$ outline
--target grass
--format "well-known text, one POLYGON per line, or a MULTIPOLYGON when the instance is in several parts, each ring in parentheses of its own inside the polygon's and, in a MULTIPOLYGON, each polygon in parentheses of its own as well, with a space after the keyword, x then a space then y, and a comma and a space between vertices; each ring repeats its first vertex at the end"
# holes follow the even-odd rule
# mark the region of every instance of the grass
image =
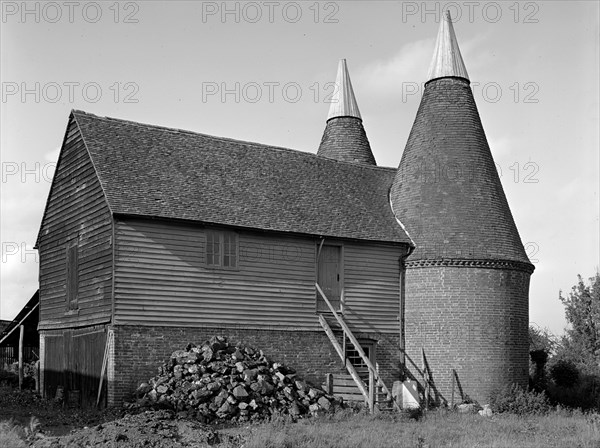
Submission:
MULTIPOLYGON (((461 414, 442 409, 424 413, 380 415, 356 414, 351 410, 339 411, 334 414, 304 419, 292 424, 285 415, 278 415, 269 423, 252 425, 248 428, 231 428, 239 432, 242 439, 224 437, 220 447, 234 448, 241 445, 245 448, 386 448, 400 447, 419 448, 455 447, 460 448, 530 448, 537 447, 560 448, 600 448, 600 414, 550 408, 544 415, 517 415, 509 413, 495 414, 489 418, 476 415, 461 414)), ((46 430, 68 421, 72 423, 67 428, 80 428, 87 424, 117 419, 118 415, 107 414, 102 420, 95 414, 82 416, 72 410, 62 408, 52 402, 36 399, 35 394, 10 390, 0 387, 0 447, 20 448, 29 446, 36 441, 40 429, 46 430)), ((112 446, 113 441, 109 441, 105 446, 112 446)))
POLYGON ((555 411, 545 416, 521 416, 502 414, 487 418, 476 415, 465 415, 441 410, 429 413, 418 421, 411 419, 360 415, 340 417, 323 417, 304 420, 294 424, 277 422, 256 427, 244 445, 245 448, 335 448, 386 447, 434 448, 441 447, 476 448, 509 448, 548 447, 597 448, 600 443, 600 415, 555 411))
POLYGON ((28 442, 34 439, 39 426, 39 422, 36 417, 31 417, 28 425, 24 426, 13 420, 0 421, 0 447, 13 448, 25 448, 31 446, 28 442))
POLYGON ((12 421, 2 421, 0 424, 0 446, 4 447, 19 448, 25 448, 29 445, 25 441, 24 433, 23 428, 16 424, 12 421))

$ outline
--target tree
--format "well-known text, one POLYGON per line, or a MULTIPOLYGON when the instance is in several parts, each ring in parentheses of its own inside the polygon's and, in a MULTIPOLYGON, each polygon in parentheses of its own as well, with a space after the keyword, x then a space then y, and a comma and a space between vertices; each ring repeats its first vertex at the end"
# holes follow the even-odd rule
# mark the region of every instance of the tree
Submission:
POLYGON ((581 276, 578 276, 578 282, 572 289, 568 296, 563 296, 561 290, 559 297, 565 307, 566 318, 572 327, 566 330, 566 335, 563 339, 561 349, 558 354, 560 358, 571 360, 581 369, 591 373, 600 371, 600 273, 597 272, 594 277, 589 279, 589 284, 585 283, 581 276))
POLYGON ((546 377, 546 371, 545 366, 550 356, 555 354, 558 347, 558 341, 556 336, 547 328, 542 328, 535 324, 530 324, 529 329, 529 346, 530 362, 529 366, 530 382, 530 388, 539 392, 546 389, 547 382, 546 377))
POLYGON ((553 355, 559 347, 559 339, 546 327, 543 328, 532 322, 529 327, 529 348, 530 352, 539 351, 543 350, 549 355, 553 355))

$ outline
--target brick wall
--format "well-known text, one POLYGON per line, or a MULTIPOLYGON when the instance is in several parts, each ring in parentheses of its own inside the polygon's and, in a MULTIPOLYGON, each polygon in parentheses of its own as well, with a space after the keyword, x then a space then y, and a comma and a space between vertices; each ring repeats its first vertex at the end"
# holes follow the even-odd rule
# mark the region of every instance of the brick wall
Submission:
MULTIPOLYGON (((528 375, 528 294, 530 274, 523 271, 439 266, 434 267, 406 269, 406 309, 405 313, 407 360, 409 372, 420 381, 421 347, 425 350, 426 359, 431 370, 434 384, 434 395, 438 402, 451 400, 451 369, 455 369, 464 392, 481 403, 486 403, 493 390, 506 384, 517 383, 527 387, 528 375)), ((454 397, 460 397, 458 389, 454 397)))
MULTIPOLYGON (((114 326, 115 342, 113 356, 111 361, 114 371, 113 376, 109 375, 109 404, 118 404, 124 399, 128 398, 140 382, 148 380, 157 374, 157 368, 170 357, 171 353, 191 342, 198 344, 215 335, 224 335, 234 342, 240 341, 247 345, 263 350, 271 360, 283 363, 295 369, 299 376, 319 386, 324 382, 326 373, 346 372, 335 350, 324 331, 290 331, 235 328, 213 328, 207 327, 185 328, 146 326, 114 326)), ((398 335, 376 333, 368 334, 360 333, 357 337, 379 340, 376 351, 381 375, 389 388, 399 377, 398 335)))

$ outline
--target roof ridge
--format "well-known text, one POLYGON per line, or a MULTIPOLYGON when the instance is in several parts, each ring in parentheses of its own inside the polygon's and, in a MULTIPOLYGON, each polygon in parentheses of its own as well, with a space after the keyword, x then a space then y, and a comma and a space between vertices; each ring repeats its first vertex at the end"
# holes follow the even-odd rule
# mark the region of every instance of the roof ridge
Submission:
POLYGON ((250 141, 218 136, 182 129, 144 123, 118 118, 101 116, 84 111, 75 109, 71 111, 75 115, 83 115, 102 120, 118 122, 128 125, 137 126, 149 129, 160 130, 176 133, 181 133, 189 135, 205 137, 226 142, 231 142, 238 143, 253 147, 257 147, 299 154, 303 156, 312 157, 331 162, 341 163, 356 167, 375 169, 392 169, 392 167, 386 167, 373 165, 359 164, 352 162, 338 160, 321 157, 314 153, 298 150, 296 149, 250 141))

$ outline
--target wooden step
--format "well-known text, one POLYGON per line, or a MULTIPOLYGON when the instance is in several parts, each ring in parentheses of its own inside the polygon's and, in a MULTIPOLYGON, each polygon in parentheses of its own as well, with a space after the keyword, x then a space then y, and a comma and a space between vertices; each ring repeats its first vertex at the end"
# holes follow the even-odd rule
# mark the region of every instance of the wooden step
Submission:
POLYGON ((357 387, 355 382, 352 378, 348 379, 335 379, 334 377, 333 382, 334 385, 345 386, 352 386, 357 387))
POLYGON ((341 398, 346 402, 357 402, 361 403, 365 402, 365 399, 361 392, 357 394, 334 394, 336 398, 341 398))
POLYGON ((334 395, 340 394, 344 394, 348 393, 352 394, 354 393, 363 395, 362 394, 356 385, 350 386, 338 386, 334 384, 333 389, 333 391, 332 391, 334 395))
POLYGON ((382 402, 384 396, 386 402, 391 402, 393 409, 400 410, 396 402, 388 399, 392 394, 382 380, 376 367, 364 352, 359 342, 341 316, 339 316, 317 282, 315 286, 318 292, 330 310, 332 315, 343 330, 344 334, 350 341, 366 366, 366 368, 354 366, 345 355, 344 350, 323 314, 319 314, 319 321, 350 375, 345 374, 335 374, 328 376, 326 389, 332 392, 334 396, 339 396, 349 401, 354 401, 357 389, 361 392, 360 401, 368 401, 371 413, 378 402, 382 402))

